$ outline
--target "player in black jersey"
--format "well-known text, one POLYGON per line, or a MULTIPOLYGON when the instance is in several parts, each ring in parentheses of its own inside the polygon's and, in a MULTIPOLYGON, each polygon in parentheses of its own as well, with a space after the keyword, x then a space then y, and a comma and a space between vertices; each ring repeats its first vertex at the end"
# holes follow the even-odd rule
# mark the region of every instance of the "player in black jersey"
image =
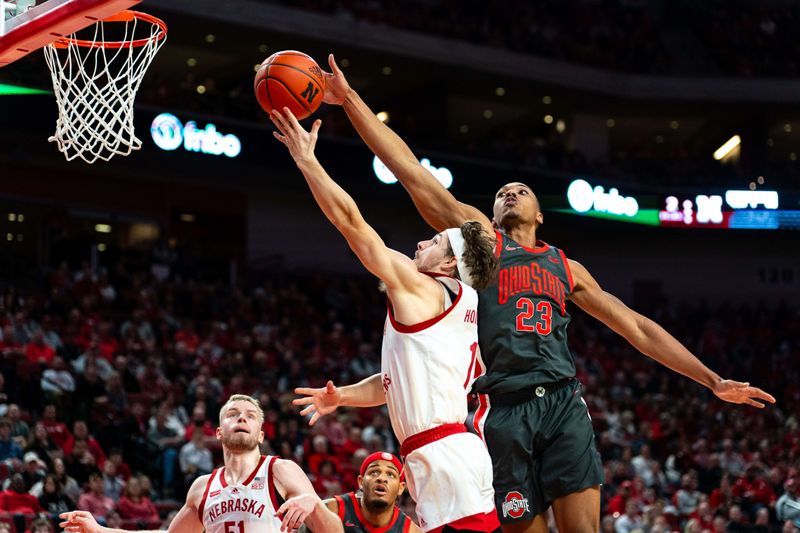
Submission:
POLYGON ((323 501, 330 510, 337 514, 342 521, 345 533, 416 533, 420 533, 419 527, 404 513, 397 506, 397 500, 405 488, 401 463, 395 456, 387 452, 376 452, 365 458, 362 463, 358 480, 360 496, 352 492, 323 501))
POLYGON ((406 188, 424 219, 436 230, 460 225, 467 220, 479 220, 488 231, 496 231, 496 251, 501 260, 497 283, 480 293, 478 321, 482 355, 488 372, 476 382, 473 391, 480 394, 481 406, 476 415, 476 431, 482 434, 493 460, 496 505, 505 533, 547 532, 544 513, 551 505, 559 531, 566 533, 595 532, 599 530, 600 486, 604 479, 586 403, 582 400, 566 338, 569 319, 565 304, 568 299, 612 329, 649 357, 709 388, 721 400, 764 408, 762 401, 775 402, 771 395, 746 383, 722 379, 657 324, 625 306, 619 299, 603 291, 584 266, 566 257, 562 251, 537 240, 537 230, 544 220, 539 203, 531 188, 521 183, 508 183, 496 193, 491 222, 480 210, 457 201, 418 160, 405 143, 370 110, 348 83, 330 55, 329 61, 333 74, 327 74, 325 102, 342 106, 362 139, 406 188))

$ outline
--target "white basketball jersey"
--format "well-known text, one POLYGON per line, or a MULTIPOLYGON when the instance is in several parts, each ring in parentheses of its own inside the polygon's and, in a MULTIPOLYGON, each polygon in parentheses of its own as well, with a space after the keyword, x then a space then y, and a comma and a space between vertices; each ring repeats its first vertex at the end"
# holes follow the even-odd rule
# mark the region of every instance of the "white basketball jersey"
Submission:
POLYGON ((243 483, 235 486, 228 485, 224 475, 225 467, 215 469, 209 477, 199 509, 200 518, 207 533, 279 533, 281 522, 274 514, 279 507, 271 469, 277 456, 261 456, 258 465, 243 483))
POLYGON ((467 396, 474 380, 485 372, 478 346, 477 311, 478 297, 475 290, 455 279, 443 276, 435 276, 445 295, 445 309, 442 314, 419 324, 408 326, 397 323, 390 305, 386 320, 382 351, 382 364, 383 384, 393 430, 401 443, 410 436, 443 424, 464 423, 467 415, 467 396), (455 295, 454 301, 445 287, 455 295))

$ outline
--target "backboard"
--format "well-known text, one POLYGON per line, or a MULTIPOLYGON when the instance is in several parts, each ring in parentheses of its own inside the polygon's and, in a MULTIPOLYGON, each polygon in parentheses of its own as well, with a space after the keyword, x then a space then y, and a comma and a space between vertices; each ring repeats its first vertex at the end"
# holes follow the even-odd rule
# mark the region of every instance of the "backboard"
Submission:
POLYGON ((100 20, 114 15, 142 1, 140 0, 0 0, 0 67, 7 65, 36 50, 56 40, 76 32, 100 20))

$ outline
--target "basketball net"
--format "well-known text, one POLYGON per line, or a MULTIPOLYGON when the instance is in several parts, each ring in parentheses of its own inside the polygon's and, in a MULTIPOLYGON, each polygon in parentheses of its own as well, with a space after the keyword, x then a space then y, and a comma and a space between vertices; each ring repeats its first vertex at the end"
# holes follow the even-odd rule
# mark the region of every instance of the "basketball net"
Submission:
POLYGON ((133 113, 134 99, 147 68, 166 39, 166 27, 158 18, 132 11, 124 11, 118 15, 98 22, 86 31, 93 33, 92 39, 77 39, 74 34, 44 47, 44 55, 52 76, 53 85, 59 111, 55 132, 48 141, 55 142, 68 161, 79 157, 90 164, 100 159, 107 161, 115 155, 126 155, 141 148, 142 142, 134 134, 133 113), (124 25, 124 38, 114 41, 105 41, 108 24, 124 25))

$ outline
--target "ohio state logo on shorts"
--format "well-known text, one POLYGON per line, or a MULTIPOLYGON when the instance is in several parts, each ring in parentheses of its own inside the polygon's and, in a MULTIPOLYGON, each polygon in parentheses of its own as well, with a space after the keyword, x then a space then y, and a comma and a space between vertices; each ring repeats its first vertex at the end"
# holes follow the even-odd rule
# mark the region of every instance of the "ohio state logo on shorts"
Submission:
POLYGON ((503 517, 509 516, 513 518, 520 518, 524 514, 530 511, 528 500, 520 493, 516 491, 512 491, 507 493, 505 500, 502 506, 503 517))

